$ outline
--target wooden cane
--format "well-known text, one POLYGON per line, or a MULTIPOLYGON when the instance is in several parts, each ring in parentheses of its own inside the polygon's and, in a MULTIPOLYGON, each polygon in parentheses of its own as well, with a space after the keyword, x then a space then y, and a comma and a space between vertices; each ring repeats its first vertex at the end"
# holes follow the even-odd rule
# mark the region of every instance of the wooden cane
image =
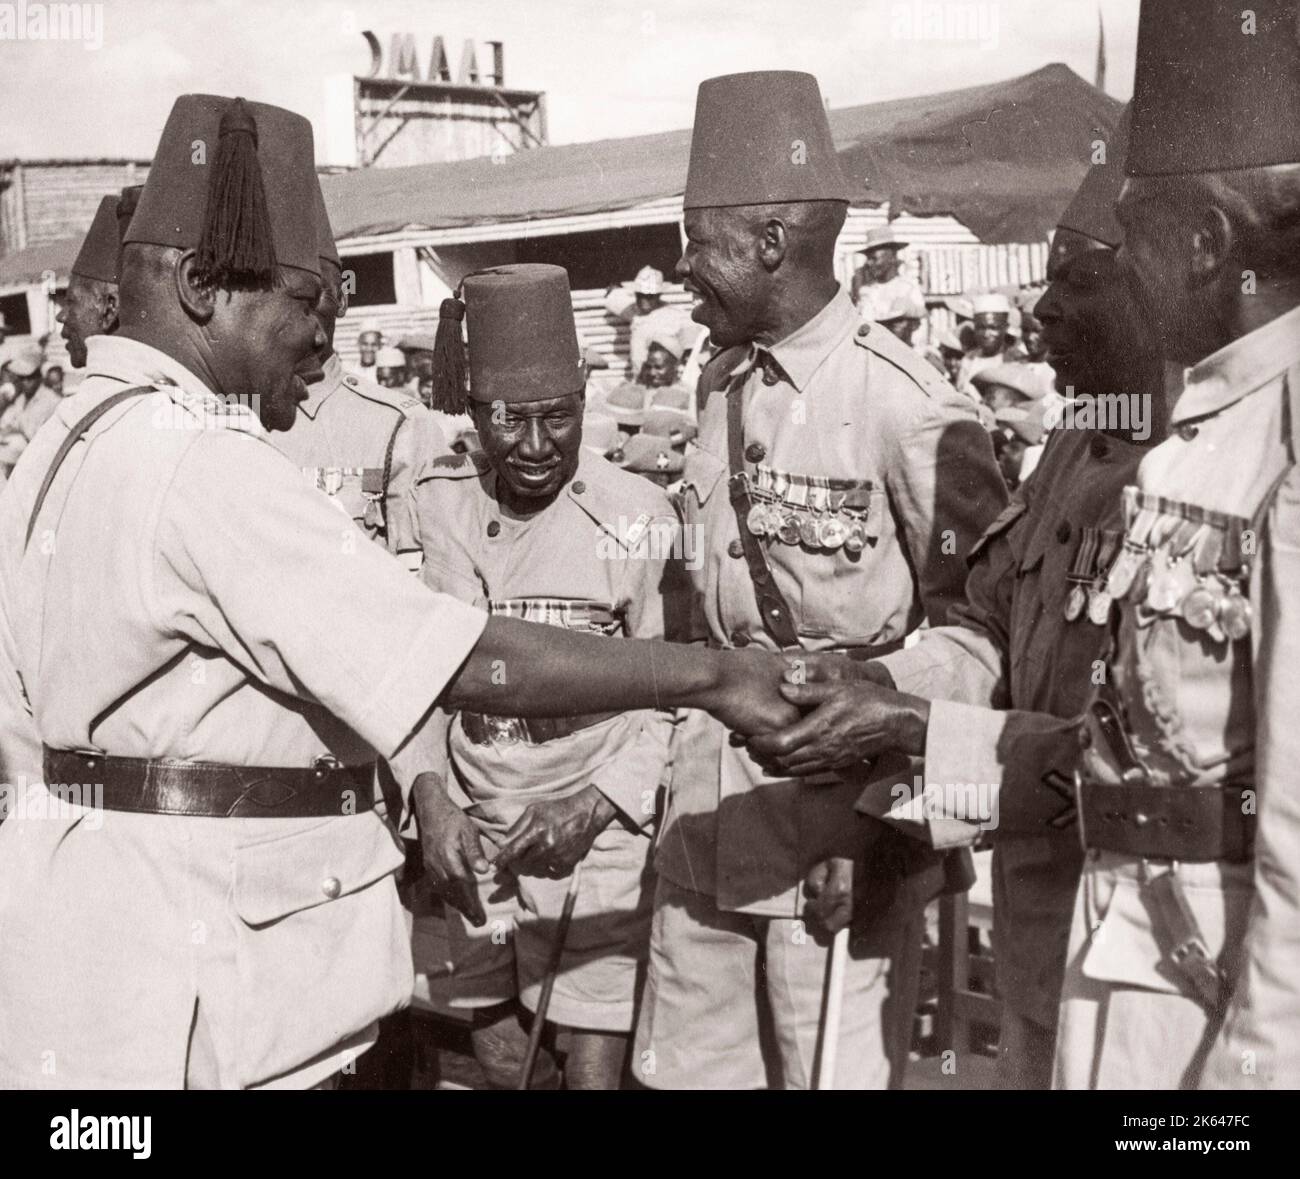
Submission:
POLYGON ((564 901, 538 1003, 532 1025, 517 1090, 527 1090, 530 1086, 540 1047, 540 1042, 553 989, 561 962, 563 952, 579 889, 582 867, 581 862, 575 866, 564 901))
POLYGON ((824 1004, 819 1032, 819 1046, 816 1090, 829 1090, 834 1088, 845 977, 848 952, 849 929, 846 925, 834 935, 828 962, 824 1004))

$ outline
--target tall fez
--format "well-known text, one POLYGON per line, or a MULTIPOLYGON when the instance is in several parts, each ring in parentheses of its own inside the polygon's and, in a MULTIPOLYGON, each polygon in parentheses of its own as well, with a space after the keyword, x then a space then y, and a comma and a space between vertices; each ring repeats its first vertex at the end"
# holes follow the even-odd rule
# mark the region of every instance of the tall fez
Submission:
POLYGON ((466 314, 471 396, 475 401, 516 403, 546 399, 584 391, 586 374, 578 345, 567 270, 559 266, 544 264, 516 264, 492 268, 466 277, 461 285, 466 314))
POLYGON ((1129 141, 1131 113, 1127 108, 1107 144, 1104 162, 1092 164, 1082 183, 1056 224, 1058 228, 1071 230, 1117 249, 1123 240, 1123 232, 1115 216, 1115 205, 1125 178, 1125 159, 1129 141))
POLYGON ((703 82, 698 90, 684 207, 691 208, 813 201, 850 201, 849 189, 835 151, 827 115, 816 79, 811 74, 789 71, 760 71, 714 77, 703 82))
POLYGON ((118 210, 119 198, 115 193, 101 199, 94 218, 71 269, 71 274, 86 279, 114 284, 118 283, 118 269, 120 249, 118 210))
POLYGON ((292 112, 266 104, 210 95, 192 94, 177 98, 164 128, 142 195, 124 241, 197 250, 199 265, 217 284, 273 280, 276 264, 319 275, 316 219, 303 214, 314 207, 319 189, 314 163, 314 142, 310 121, 292 112))
POLYGON ((1141 0, 1127 175, 1136 177, 1203 173, 1300 162, 1300 11, 1295 0, 1251 0, 1243 5, 1214 0, 1141 0))

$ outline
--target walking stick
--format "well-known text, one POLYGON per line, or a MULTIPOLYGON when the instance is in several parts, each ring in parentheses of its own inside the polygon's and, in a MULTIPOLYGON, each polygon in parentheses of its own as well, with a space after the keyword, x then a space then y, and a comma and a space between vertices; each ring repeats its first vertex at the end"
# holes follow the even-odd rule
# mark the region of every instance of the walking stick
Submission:
POLYGON ((816 1090, 833 1090, 837 1058, 849 935, 849 926, 844 926, 834 936, 828 963, 824 1005, 819 1031, 819 1046, 816 1090))
POLYGON ((574 868, 563 904, 549 961, 532 1026, 522 1067, 518 1090, 527 1090, 530 1086, 540 1046, 540 1042, 554 985, 558 972, 579 889, 582 867, 581 861, 574 868))

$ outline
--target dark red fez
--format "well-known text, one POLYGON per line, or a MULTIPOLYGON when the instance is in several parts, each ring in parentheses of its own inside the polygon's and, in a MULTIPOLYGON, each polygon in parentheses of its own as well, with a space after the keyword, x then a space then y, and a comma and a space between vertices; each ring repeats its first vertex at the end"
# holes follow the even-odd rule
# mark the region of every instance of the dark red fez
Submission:
POLYGON ((210 95, 184 95, 177 99, 165 126, 126 241, 197 250, 200 266, 217 282, 264 282, 273 277, 275 264, 319 275, 316 220, 310 215, 319 189, 314 166, 314 142, 310 122, 301 116, 276 106, 210 95))
POLYGON ((1127 153, 1131 114, 1127 109, 1114 133, 1106 144, 1106 158, 1104 162, 1091 165, 1081 185, 1058 221, 1058 228, 1075 231, 1116 249, 1123 240, 1123 233, 1115 216, 1114 208, 1125 178, 1125 158, 1127 153))
POLYGON ((1296 0, 1255 0, 1239 5, 1217 0, 1141 0, 1127 175, 1136 176, 1191 174, 1300 162, 1300 20, 1296 0))
POLYGON ((553 398, 584 390, 586 374, 578 346, 568 276, 565 268, 544 264, 514 264, 495 268, 465 277, 462 284, 468 336, 470 395, 474 401, 517 403, 553 398))
POLYGON ((118 268, 120 248, 118 211, 119 197, 115 194, 101 198, 94 218, 71 269, 72 274, 87 279, 116 284, 118 280, 118 268))
POLYGON ((702 82, 698 91, 684 208, 692 208, 827 200, 848 202, 850 192, 836 156, 827 116, 816 79, 811 74, 788 71, 761 71, 716 77, 702 82))

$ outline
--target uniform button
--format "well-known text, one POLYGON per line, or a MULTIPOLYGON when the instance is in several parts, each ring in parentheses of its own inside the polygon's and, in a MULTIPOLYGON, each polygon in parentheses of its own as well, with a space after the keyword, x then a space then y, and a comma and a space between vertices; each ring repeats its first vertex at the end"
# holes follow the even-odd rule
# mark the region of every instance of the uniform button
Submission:
POLYGON ((1104 437, 1096 436, 1091 440, 1090 447, 1091 454, 1095 458, 1103 458, 1108 454, 1109 448, 1107 441, 1104 437))
POLYGON ((574 493, 580 495, 586 492, 585 482, 579 480, 573 483, 572 488, 574 493))
POLYGON ((765 385, 772 386, 779 382, 780 378, 774 367, 764 368, 762 380, 765 385))
POLYGON ((746 447, 745 456, 748 461, 757 463, 766 457, 766 449, 761 443, 753 442, 746 447))
POLYGON ((1146 826, 1149 821, 1149 817, 1144 813, 1139 811, 1134 814, 1133 819, 1134 826, 1141 828, 1146 826))
POLYGON ((857 329, 857 335, 860 337, 865 337, 869 335, 870 329, 869 325, 864 324, 857 329))
POLYGON ((733 558, 741 558, 744 554, 744 549, 742 541, 738 539, 734 539, 728 543, 728 554, 733 558))
POLYGON ((501 530, 500 521, 494 520, 488 523, 486 531, 489 537, 494 537, 498 536, 501 530))
POLYGON ((1069 523, 1063 521, 1057 529, 1056 536, 1058 542, 1063 544, 1069 541, 1071 534, 1071 527, 1069 523))
POLYGON ((1199 434, 1199 427, 1193 424, 1185 424, 1178 428, 1177 433, 1182 440, 1190 442, 1199 434))
POLYGON ((750 642, 750 638, 747 633, 740 631, 736 631, 731 634, 730 639, 733 646, 737 648, 742 648, 747 646, 750 642))
POLYGON ((321 891, 328 899, 335 899, 341 895, 341 882, 337 877, 329 876, 322 880, 321 885, 321 891))

